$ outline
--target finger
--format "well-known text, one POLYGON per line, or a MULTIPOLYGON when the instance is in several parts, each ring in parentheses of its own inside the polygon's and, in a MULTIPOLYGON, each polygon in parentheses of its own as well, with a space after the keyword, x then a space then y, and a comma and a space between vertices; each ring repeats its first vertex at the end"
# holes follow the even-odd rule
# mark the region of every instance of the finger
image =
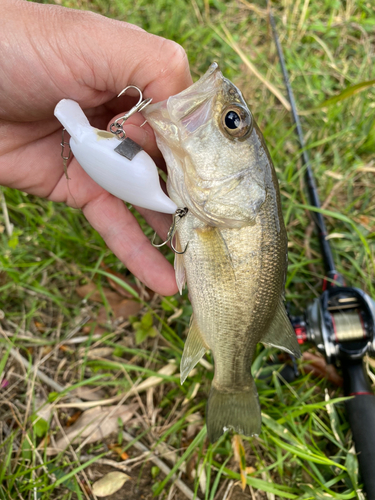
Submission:
POLYGON ((87 12, 72 10, 56 6, 47 6, 29 2, 21 3, 7 2, 10 12, 8 22, 6 50, 0 58, 7 72, 9 56, 19 57, 16 86, 8 82, 6 90, 10 95, 16 94, 17 108, 6 106, 7 112, 12 113, 13 119, 35 120, 50 116, 56 103, 63 98, 70 98, 80 103, 83 108, 98 106, 113 99, 124 87, 130 84, 135 85, 141 89, 146 97, 151 97, 157 102, 177 93, 192 84, 186 52, 176 43, 132 27, 125 23, 108 19, 102 16, 87 12), (27 39, 18 37, 18 22, 24 31, 27 39), (31 85, 25 88, 22 82, 35 82, 36 73, 38 85, 31 85), (116 40, 122 43, 122 50, 118 50, 116 40))
POLYGON ((163 295, 173 295, 178 291, 173 268, 165 258, 150 243, 148 239, 141 230, 136 220, 122 201, 105 192, 86 204, 83 211, 88 221, 101 235, 108 246, 133 274, 151 289, 163 295))
POLYGON ((0 184, 6 186, 18 189, 42 197, 47 197, 51 192, 64 174, 63 165, 63 161, 61 157, 61 128, 46 137, 45 137, 11 151, 1 157, 0 176, 0 184))
POLYGON ((128 85, 134 85, 142 90, 145 98, 152 97, 156 103, 180 92, 192 84, 188 61, 184 49, 176 43, 140 30, 134 30, 124 23, 111 21, 98 15, 96 19, 96 29, 85 30, 80 36, 82 43, 75 43, 75 50, 80 52, 77 60, 84 60, 89 67, 82 71, 82 67, 78 67, 80 75, 87 87, 97 90, 99 86, 102 91, 115 93, 116 95, 128 85), (126 50, 113 50, 113 40, 125 40, 126 50))
POLYGON ((61 126, 57 120, 53 116, 52 118, 31 123, 23 122, 25 123, 19 123, 12 121, 0 120, 0 157, 14 150, 38 140, 50 134, 59 129, 61 135, 61 126))
MULTIPOLYGON (((109 247, 128 268, 134 274, 150 288, 163 295, 171 295, 177 292, 177 287, 172 266, 168 262, 150 243, 141 230, 137 222, 121 200, 114 197, 105 191, 89 177, 74 158, 71 162, 68 169, 69 181, 64 176, 60 151, 57 146, 61 137, 60 130, 45 138, 4 156, 3 164, 9 168, 3 170, 2 183, 41 196, 48 197, 53 201, 64 202, 76 208, 84 207, 84 214, 95 229, 99 231, 109 247)), ((148 221, 160 235, 164 237, 170 225, 170 217, 147 210, 141 210, 148 221)))
MULTIPOLYGON (((177 287, 173 268, 161 253, 153 247, 148 239, 143 233, 136 220, 123 202, 108 193, 90 178, 74 158, 68 168, 69 182, 63 175, 48 198, 53 201, 64 202, 76 208, 82 208, 83 212, 90 223, 101 235, 109 247, 131 272, 150 288, 163 295, 172 295, 177 292, 177 287)), ((166 214, 162 214, 144 209, 139 209, 149 223, 163 238, 168 231, 172 218, 166 214)))
MULTIPOLYGON (((140 145, 148 154, 154 158, 162 158, 162 155, 157 146, 155 135, 151 127, 148 123, 145 123, 145 118, 140 113, 136 113, 127 120, 123 126, 126 136, 129 137, 140 145)), ((121 118, 124 114, 124 112, 113 117, 108 124, 107 129, 109 130, 111 125, 116 119, 121 118)))
POLYGON ((134 207, 143 217, 150 227, 151 226, 153 228, 163 241, 165 241, 167 237, 168 232, 172 224, 172 215, 153 211, 148 209, 145 209, 140 207, 134 206, 134 207))
MULTIPOLYGON (((56 129, 48 136, 21 146, 17 143, 17 149, 4 154, 1 158, 0 173, 0 185, 12 187, 42 197, 48 197, 57 187, 58 183, 62 181, 55 194, 59 193, 55 201, 65 201, 75 206, 72 200, 65 200, 66 194, 66 180, 63 169, 63 161, 61 157, 61 134, 62 128, 56 129)), ((158 166, 162 167, 163 163, 160 152, 157 148, 153 132, 149 126, 141 128, 133 123, 143 122, 143 117, 134 115, 130 119, 125 128, 127 136, 139 143, 149 154, 153 156, 158 166)), ((83 198, 82 205, 86 202, 87 191, 93 189, 93 185, 97 186, 82 169, 75 171, 75 159, 69 169, 72 180, 70 186, 78 200, 82 194, 83 198), (80 187, 76 193, 75 186, 80 187), (84 192, 80 193, 81 188, 84 192)), ((29 134, 25 133, 25 138, 29 134)))

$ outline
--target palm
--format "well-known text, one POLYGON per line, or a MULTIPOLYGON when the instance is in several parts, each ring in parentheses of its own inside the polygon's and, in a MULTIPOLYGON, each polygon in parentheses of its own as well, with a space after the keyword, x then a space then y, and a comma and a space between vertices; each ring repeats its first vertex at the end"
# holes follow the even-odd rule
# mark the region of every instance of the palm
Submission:
MULTIPOLYGON (((89 44, 84 46, 85 54, 79 46, 67 46, 67 34, 55 30, 53 38, 41 38, 38 50, 38 26, 34 23, 35 31, 32 44, 19 43, 11 26, 7 30, 12 58, 4 50, 0 56, 0 63, 7 78, 3 79, 0 88, 0 153, 0 184, 16 188, 54 201, 65 202, 71 206, 82 209, 86 217, 114 252, 141 281, 163 294, 174 294, 177 289, 172 268, 160 253, 152 247, 140 229, 134 217, 122 202, 105 191, 89 178, 74 158, 68 163, 69 182, 64 175, 60 144, 62 129, 60 124, 53 116, 53 108, 61 98, 70 98, 76 100, 86 112, 92 125, 105 130, 114 116, 130 108, 134 102, 130 97, 115 99, 116 95, 126 84, 135 83, 156 100, 163 99, 190 83, 186 70, 181 64, 179 79, 168 83, 159 76, 161 70, 144 71, 136 66, 122 63, 128 70, 119 70, 115 60, 113 68, 107 59, 99 64, 89 44), (14 58, 20 61, 21 71, 14 71, 14 58), (64 59, 64 47, 68 48, 69 58, 64 59), (32 77, 37 74, 37 87, 32 77)), ((147 125, 141 129, 142 116, 132 116, 126 127, 127 134, 139 143, 155 158, 159 155, 151 129, 147 125)), ((151 226, 161 234, 165 234, 169 225, 169 216, 139 209, 151 226)), ((106 19, 94 16, 97 23, 96 38, 107 33, 106 19)), ((149 35, 137 30, 131 30, 130 35, 138 39, 149 35)), ((43 7, 33 4, 29 16, 43 7)), ((122 32, 125 28, 123 23, 117 23, 115 27, 122 32)), ((57 9, 59 15, 65 15, 66 9, 57 9)), ((90 36, 83 32, 81 37, 90 36)))

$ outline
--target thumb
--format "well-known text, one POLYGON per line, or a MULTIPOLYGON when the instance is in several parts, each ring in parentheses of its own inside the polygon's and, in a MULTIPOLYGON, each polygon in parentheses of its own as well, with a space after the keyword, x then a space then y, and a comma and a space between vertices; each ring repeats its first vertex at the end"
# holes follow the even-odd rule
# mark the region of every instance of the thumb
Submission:
POLYGON ((112 99, 126 86, 130 84, 135 85, 143 91, 145 97, 152 97, 155 103, 181 91, 192 83, 186 54, 182 47, 175 42, 150 34, 139 28, 127 23, 110 19, 94 13, 17 0, 0 0, 0 4, 7 6, 4 26, 8 40, 6 46, 11 54, 0 56, 6 67, 7 61, 18 59, 17 74, 12 67, 13 82, 8 95, 19 89, 17 99, 23 115, 28 113, 28 120, 48 117, 57 102, 64 97, 78 101, 83 108, 96 107, 112 99), (31 44, 18 41, 25 39, 19 34, 27 36, 31 44), (24 82, 33 82, 27 86, 24 82))
MULTIPOLYGON (((86 74, 84 82, 88 87, 96 90, 109 91, 116 95, 126 86, 130 84, 137 86, 143 91, 145 97, 152 97, 156 102, 164 99, 181 91, 192 84, 187 55, 183 48, 175 42, 149 33, 130 24, 109 19, 99 15, 86 12, 81 12, 83 18, 75 21, 80 25, 79 33, 72 29, 73 45, 80 59, 84 58, 85 63, 90 71, 86 74)), ((63 15, 67 14, 67 9, 60 9, 63 15)), ((78 70, 82 69, 79 65, 78 70)))

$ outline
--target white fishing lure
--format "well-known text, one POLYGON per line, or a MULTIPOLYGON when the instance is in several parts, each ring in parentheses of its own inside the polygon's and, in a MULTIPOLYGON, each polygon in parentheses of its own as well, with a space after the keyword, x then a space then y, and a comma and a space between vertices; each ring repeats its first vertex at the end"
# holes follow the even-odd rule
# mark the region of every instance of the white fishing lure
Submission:
POLYGON ((157 168, 153 160, 145 151, 140 150, 131 161, 114 150, 121 143, 117 137, 110 132, 97 129, 91 126, 87 118, 76 101, 63 99, 56 106, 54 114, 71 136, 70 147, 76 159, 89 176, 98 184, 110 193, 122 200, 140 207, 152 210, 171 214, 175 213, 177 206, 161 189, 157 168))

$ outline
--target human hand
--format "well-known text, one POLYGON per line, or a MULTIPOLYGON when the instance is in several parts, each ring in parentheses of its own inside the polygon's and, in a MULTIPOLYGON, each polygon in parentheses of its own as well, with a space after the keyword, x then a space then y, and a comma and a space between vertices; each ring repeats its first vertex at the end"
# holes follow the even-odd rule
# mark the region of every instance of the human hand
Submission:
MULTIPOLYGON (((157 102, 181 91, 192 83, 186 55, 181 47, 173 42, 150 34, 135 26, 103 17, 93 13, 37 4, 21 0, 0 0, 1 19, 0 24, 0 65, 2 72, 0 83, 0 184, 81 209, 92 226, 101 234, 108 246, 136 277, 152 289, 164 295, 172 295, 178 291, 172 266, 150 243, 141 230, 136 220, 124 203, 101 188, 87 175, 74 158, 68 162, 69 184, 64 174, 60 146, 62 127, 53 114, 54 107, 63 98, 74 99, 84 109, 92 125, 103 130, 118 117, 133 106, 135 99, 127 96, 117 99, 116 95, 127 85, 135 85, 143 91, 144 98, 151 97, 157 102)), ((137 142, 159 163, 161 159, 151 127, 147 125, 140 128, 143 118, 139 113, 128 119, 124 128, 127 135, 137 142)), ((164 236, 170 225, 170 216, 143 209, 138 210, 157 232, 164 236)))

